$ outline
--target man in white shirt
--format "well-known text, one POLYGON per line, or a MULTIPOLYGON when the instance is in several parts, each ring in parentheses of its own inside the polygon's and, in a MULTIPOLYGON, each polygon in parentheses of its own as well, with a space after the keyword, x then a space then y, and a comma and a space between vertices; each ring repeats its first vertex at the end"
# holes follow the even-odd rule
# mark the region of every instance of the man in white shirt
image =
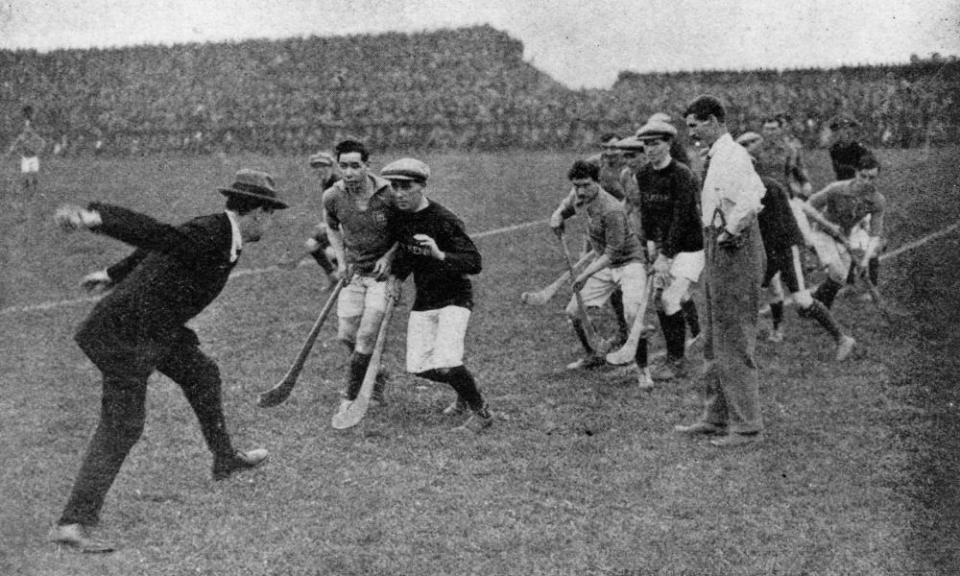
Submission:
POLYGON ((725 107, 716 97, 705 95, 697 98, 689 105, 684 115, 691 137, 708 148, 701 199, 701 217, 704 228, 706 320, 703 329, 705 336, 705 407, 700 419, 693 424, 675 426, 677 432, 692 435, 716 435, 711 444, 720 448, 754 443, 760 439, 763 426, 760 410, 758 372, 754 357, 762 276, 764 269, 763 247, 757 220, 765 188, 747 151, 733 140, 725 124, 725 107))

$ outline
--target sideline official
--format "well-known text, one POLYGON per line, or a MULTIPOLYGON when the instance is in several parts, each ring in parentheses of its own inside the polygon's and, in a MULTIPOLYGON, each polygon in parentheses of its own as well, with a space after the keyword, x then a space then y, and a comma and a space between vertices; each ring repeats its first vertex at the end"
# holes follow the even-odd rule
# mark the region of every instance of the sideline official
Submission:
POLYGON ((704 373, 705 397, 704 410, 699 420, 692 424, 675 426, 677 432, 694 435, 718 435, 710 444, 719 447, 737 446, 759 441, 763 427, 759 398, 758 368, 754 357, 757 335, 760 286, 764 269, 763 248, 757 219, 765 189, 746 150, 734 141, 725 125, 725 107, 716 97, 705 95, 694 100, 684 113, 691 137, 708 147, 701 200, 701 212, 704 229, 706 314, 704 327, 706 364, 704 373))

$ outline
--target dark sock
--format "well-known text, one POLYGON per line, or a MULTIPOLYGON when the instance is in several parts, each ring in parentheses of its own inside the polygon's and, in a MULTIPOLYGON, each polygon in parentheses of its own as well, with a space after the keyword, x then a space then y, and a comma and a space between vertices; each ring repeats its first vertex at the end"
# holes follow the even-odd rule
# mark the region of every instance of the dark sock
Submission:
POLYGON ((637 364, 641 369, 647 367, 648 361, 647 339, 645 337, 641 337, 638 342, 635 354, 635 359, 637 364))
POLYGON ((868 262, 868 276, 871 283, 875 286, 877 286, 879 281, 879 274, 880 264, 879 257, 873 257, 868 262))
POLYGON ((682 311, 669 315, 664 314, 660 319, 662 329, 665 339, 667 356, 668 360, 675 360, 683 358, 685 354, 685 346, 686 324, 684 313, 682 311))
POLYGON ((422 372, 416 373, 416 376, 436 382, 447 383, 450 381, 450 373, 448 370, 442 371, 435 369, 430 369, 422 372))
POLYGON ((349 364, 347 399, 352 401, 356 399, 363 382, 366 371, 372 356, 371 354, 363 354, 358 352, 354 352, 351 357, 350 366, 349 364))
POLYGON ((588 355, 594 354, 594 351, 587 337, 584 329, 581 320, 576 318, 571 320, 573 328, 577 336, 588 355))
POLYGON ((611 294, 610 301, 612 307, 615 313, 617 319, 620 337, 624 340, 628 337, 630 328, 627 324, 625 317, 623 302, 623 295, 622 290, 618 288, 611 294))
POLYGON ((772 320, 774 330, 777 330, 783 321, 784 313, 784 305, 783 301, 779 301, 773 302, 770 305, 772 320))
POLYGON ((449 383, 461 399, 465 401, 471 410, 478 413, 485 408, 482 396, 472 375, 467 368, 463 365, 448 369, 449 383))
POLYGON ((697 337, 701 331, 696 303, 691 299, 681 303, 681 306, 687 326, 688 326, 692 337, 697 337))
POLYGON ((813 295, 814 299, 820 301, 827 309, 831 308, 837 294, 842 287, 842 284, 828 277, 818 288, 813 295))
POLYGON ((800 309, 799 314, 803 317, 810 318, 815 320, 838 342, 842 335, 841 329, 831 313, 823 303, 815 299, 812 305, 805 309, 800 309))
POLYGON ((851 285, 855 284, 856 276, 856 267, 855 263, 851 263, 848 273, 846 281, 846 285, 851 285))
POLYGON ((323 249, 312 252, 311 251, 311 255, 324 271, 326 274, 330 275, 334 273, 334 266, 327 257, 323 249))

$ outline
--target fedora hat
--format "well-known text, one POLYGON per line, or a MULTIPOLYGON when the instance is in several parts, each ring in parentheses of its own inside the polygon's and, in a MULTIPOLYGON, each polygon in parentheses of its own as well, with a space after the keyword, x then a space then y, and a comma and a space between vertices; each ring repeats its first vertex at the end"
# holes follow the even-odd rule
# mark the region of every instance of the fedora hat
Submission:
POLYGON ((258 199, 266 206, 276 209, 284 209, 288 207, 286 203, 279 199, 272 176, 266 172, 245 168, 239 170, 236 174, 234 182, 231 186, 218 188, 219 192, 225 196, 243 196, 258 199))

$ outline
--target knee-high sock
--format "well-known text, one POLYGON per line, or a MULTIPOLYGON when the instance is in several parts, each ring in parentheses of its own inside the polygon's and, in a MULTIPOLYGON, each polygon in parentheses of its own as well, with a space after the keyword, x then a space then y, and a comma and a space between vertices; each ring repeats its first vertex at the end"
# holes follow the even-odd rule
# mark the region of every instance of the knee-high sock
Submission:
POLYGON ((448 369, 448 382, 458 395, 459 398, 463 399, 474 412, 477 412, 484 408, 484 403, 482 395, 471 373, 464 365, 448 369))
POLYGON ((354 352, 351 357, 348 374, 348 380, 347 399, 352 401, 356 399, 363 382, 364 377, 372 355, 354 352))
POLYGON ((689 328, 692 337, 697 337, 701 331, 696 303, 691 299, 681 303, 681 308, 683 312, 686 323, 689 328))
POLYGON ((879 257, 872 257, 868 262, 868 276, 871 283, 876 286, 879 282, 879 274, 880 264, 879 257))
POLYGON ((813 295, 814 299, 820 301, 827 309, 831 308, 838 291, 842 288, 842 284, 828 277, 818 288, 813 295))
POLYGON ((784 305, 783 301, 779 301, 770 303, 771 314, 773 326, 776 331, 779 327, 783 321, 784 313, 784 305))
POLYGON ((458 398, 466 402, 473 411, 480 411, 484 405, 482 395, 472 375, 466 367, 462 365, 456 367, 444 369, 430 369, 416 374, 417 376, 434 381, 448 384, 456 391, 458 398))
POLYGON ((846 284, 851 285, 855 284, 856 276, 856 262, 851 262, 850 266, 846 280, 846 284))
POLYGON ((838 342, 842 336, 842 332, 838 324, 827 307, 818 300, 814 299, 812 305, 799 311, 799 314, 804 317, 814 319, 838 342))
POLYGON ((672 360, 683 358, 685 354, 685 343, 686 321, 684 313, 681 311, 670 315, 660 312, 658 314, 659 320, 666 344, 667 358, 672 360))
POLYGON ((323 249, 320 249, 310 253, 311 255, 318 264, 319 264, 326 274, 331 275, 334 271, 334 266, 327 257, 323 249))
POLYGON ((635 354, 635 360, 637 365, 641 368, 646 368, 648 364, 648 349, 646 337, 641 337, 638 342, 635 354))
POLYGON ((622 340, 624 340, 628 337, 630 329, 626 322, 623 301, 623 294, 622 290, 618 289, 611 293, 610 302, 617 318, 619 334, 622 340))

